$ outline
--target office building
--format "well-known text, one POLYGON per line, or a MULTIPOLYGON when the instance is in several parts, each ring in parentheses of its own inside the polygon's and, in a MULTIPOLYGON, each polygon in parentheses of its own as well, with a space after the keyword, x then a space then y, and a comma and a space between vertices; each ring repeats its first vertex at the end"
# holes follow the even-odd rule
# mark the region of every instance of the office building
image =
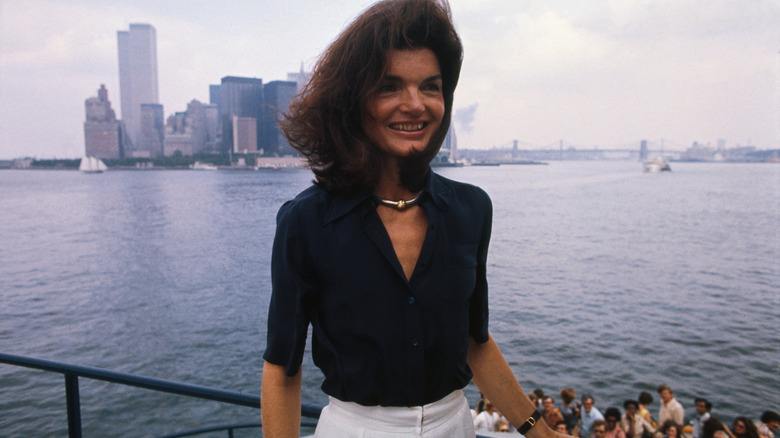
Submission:
POLYGON ((232 128, 233 150, 232 148, 233 153, 251 153, 257 151, 257 119, 250 117, 243 117, 233 116, 231 123, 232 128))
POLYGON ((116 119, 115 113, 108 98, 108 91, 102 83, 96 97, 89 97, 85 102, 86 120, 84 124, 85 142, 85 155, 103 159, 124 158, 124 142, 125 138, 122 123, 116 119))
POLYGON ((155 104, 145 103, 141 105, 141 130, 138 144, 139 148, 135 152, 135 157, 145 157, 150 158, 163 156, 163 146, 165 129, 163 105, 155 104))
MULTIPOLYGON (((221 79, 220 93, 220 113, 222 128, 222 138, 223 150, 227 151, 231 147, 235 150, 236 145, 233 136, 236 131, 233 126, 233 119, 238 118, 254 118, 255 131, 254 140, 255 148, 250 152, 255 152, 257 148, 257 139, 262 138, 262 126, 263 84, 262 79, 226 76, 221 79)), ((243 121, 244 127, 249 122, 243 121)), ((248 143, 242 142, 244 146, 248 143)))
POLYGON ((278 121, 282 114, 286 112, 290 103, 297 92, 297 86, 296 82, 288 81, 272 81, 264 85, 263 127, 263 135, 260 144, 260 148, 264 150, 264 155, 278 156, 291 155, 296 155, 297 153, 294 149, 290 147, 285 136, 280 129, 278 121))
POLYGON ((153 136, 142 137, 141 132, 142 104, 159 104, 158 89, 156 40, 156 31, 154 27, 148 24, 130 24, 128 31, 117 31, 120 89, 121 115, 132 143, 127 152, 128 156, 154 156, 154 148, 160 146, 154 143, 143 143, 147 140, 152 140, 153 136))
POLYGON ((191 156, 203 153, 206 148, 208 140, 208 126, 206 112, 202 103, 197 100, 192 100, 187 106, 187 110, 183 112, 178 112, 168 118, 165 128, 164 151, 165 156, 191 156))

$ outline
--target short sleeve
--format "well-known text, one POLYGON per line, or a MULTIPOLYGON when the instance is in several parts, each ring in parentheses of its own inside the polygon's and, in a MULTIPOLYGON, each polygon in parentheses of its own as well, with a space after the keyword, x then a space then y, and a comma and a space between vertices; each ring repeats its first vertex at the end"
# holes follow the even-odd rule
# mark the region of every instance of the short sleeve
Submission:
POLYGON ((271 265, 272 277, 272 293, 268 315, 267 344, 263 358, 268 362, 285 367, 286 375, 291 377, 297 374, 302 362, 308 329, 313 305, 318 287, 316 278, 313 273, 306 229, 300 218, 300 211, 292 200, 281 207, 277 216, 277 227, 274 240, 271 265))
POLYGON ((487 261, 488 250, 492 228, 492 203, 488 195, 483 191, 478 189, 478 193, 481 195, 477 204, 481 210, 482 215, 476 216, 482 218, 481 230, 479 240, 477 258, 477 278, 474 292, 472 294, 469 313, 470 317, 469 326, 469 334, 477 343, 483 343, 489 341, 488 321, 489 317, 488 302, 487 261))

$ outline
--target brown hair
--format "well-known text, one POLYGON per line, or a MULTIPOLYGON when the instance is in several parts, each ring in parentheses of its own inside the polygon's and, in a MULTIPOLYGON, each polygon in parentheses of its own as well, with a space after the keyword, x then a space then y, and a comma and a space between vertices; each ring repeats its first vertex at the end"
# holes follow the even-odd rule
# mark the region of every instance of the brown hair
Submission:
POLYGON ((573 389, 568 387, 566 387, 560 391, 560 395, 563 402, 567 405, 571 403, 576 397, 576 395, 573 389))
POLYGON ((388 50, 426 48, 435 53, 441 72, 445 111, 441 125, 424 150, 401 161, 401 182, 407 189, 415 191, 421 190, 429 163, 434 158, 446 136, 450 124, 454 91, 458 81, 462 62, 462 45, 451 21, 449 5, 446 0, 385 0, 375 4, 366 10, 339 35, 318 60, 312 77, 300 94, 294 99, 280 124, 292 147, 306 157, 315 175, 315 182, 327 190, 334 192, 352 192, 363 189, 371 189, 377 184, 382 164, 382 155, 364 132, 363 123, 368 101, 378 88, 387 68, 388 50))
POLYGON ((673 392, 672 388, 665 384, 660 384, 657 389, 657 393, 660 394, 665 390, 667 390, 671 393, 669 394, 673 394, 673 392))

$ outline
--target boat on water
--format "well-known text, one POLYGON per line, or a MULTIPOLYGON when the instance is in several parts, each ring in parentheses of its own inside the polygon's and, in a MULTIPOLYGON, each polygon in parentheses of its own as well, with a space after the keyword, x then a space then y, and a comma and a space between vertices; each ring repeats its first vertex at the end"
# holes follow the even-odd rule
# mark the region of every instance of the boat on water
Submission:
POLYGON ((198 170, 216 170, 219 168, 213 164, 197 161, 191 165, 191 169, 198 170))
POLYGON ((663 157, 657 157, 643 162, 643 166, 644 172, 649 173, 654 173, 666 171, 672 171, 668 163, 663 157))
POLYGON ((95 157, 90 156, 86 156, 82 158, 80 163, 79 170, 83 173, 89 173, 87 174, 96 173, 101 173, 108 169, 103 161, 95 157))

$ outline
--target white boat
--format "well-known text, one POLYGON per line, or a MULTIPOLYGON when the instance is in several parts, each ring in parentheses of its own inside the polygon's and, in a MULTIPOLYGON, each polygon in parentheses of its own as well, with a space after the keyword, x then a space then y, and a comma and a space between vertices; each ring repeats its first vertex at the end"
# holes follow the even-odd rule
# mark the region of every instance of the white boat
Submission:
POLYGON ((214 165, 209 163, 205 163, 198 161, 197 161, 191 165, 191 169, 198 170, 216 170, 219 168, 218 167, 214 165))
POLYGON ((90 156, 86 156, 82 158, 80 163, 79 170, 84 173, 101 173, 106 170, 107 170, 107 166, 99 159, 95 157, 90 156))
POLYGON ((668 163, 664 158, 660 157, 656 157, 643 163, 644 172, 651 173, 666 171, 672 171, 668 163))

